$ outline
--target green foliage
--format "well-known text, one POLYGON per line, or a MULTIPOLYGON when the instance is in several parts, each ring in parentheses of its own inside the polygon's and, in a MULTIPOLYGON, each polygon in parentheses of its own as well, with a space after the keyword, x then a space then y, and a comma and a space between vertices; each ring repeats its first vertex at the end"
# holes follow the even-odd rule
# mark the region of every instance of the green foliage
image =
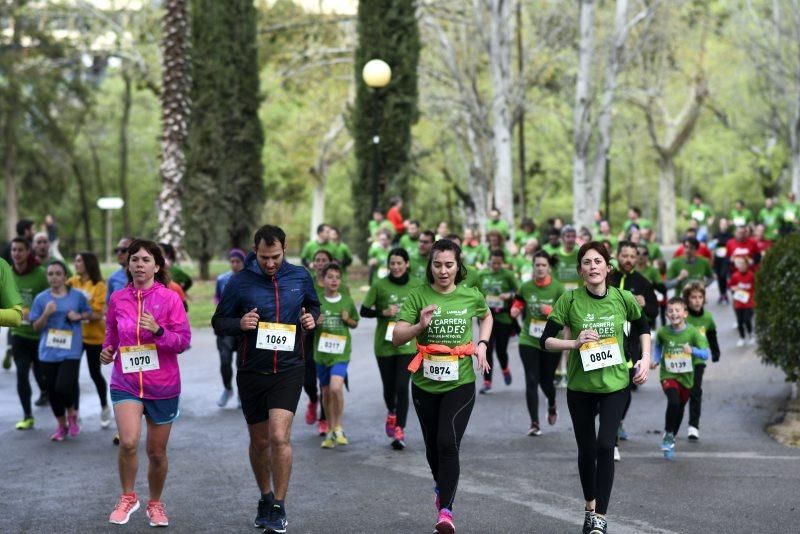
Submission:
POLYGON ((800 239, 799 233, 793 233, 777 240, 773 246, 765 255, 756 277, 756 291, 755 298, 758 308, 755 326, 759 346, 758 353, 765 363, 779 367, 786 375, 786 381, 795 382, 800 378, 800 315, 800 239))

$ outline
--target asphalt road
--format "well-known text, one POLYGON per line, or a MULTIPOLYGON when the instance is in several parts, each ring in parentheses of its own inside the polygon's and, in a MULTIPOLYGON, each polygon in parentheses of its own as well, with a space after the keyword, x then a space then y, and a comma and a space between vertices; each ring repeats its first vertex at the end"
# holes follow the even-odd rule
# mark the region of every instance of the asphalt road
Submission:
MULTIPOLYGON (((626 424, 631 439, 624 443, 609 510, 610 531, 614 533, 659 532, 800 532, 800 451, 778 445, 763 431, 790 392, 779 371, 762 365, 750 347, 736 348, 733 311, 711 304, 719 329, 723 359, 707 368, 700 443, 685 441, 685 418, 674 461, 664 460, 659 449, 666 400, 655 378, 637 391, 626 424)), ((294 467, 287 504, 290 533, 431 532, 435 517, 432 484, 413 407, 407 430, 407 450, 393 451, 383 433, 384 412, 378 371, 372 351, 373 320, 363 320, 354 334, 354 353, 345 408, 345 427, 352 445, 321 451, 319 436, 301 419, 306 400, 304 394, 293 429, 294 467)), ((510 387, 497 383, 492 395, 479 395, 461 449, 461 478, 454 510, 458 532, 527 533, 580 532, 583 505, 576 460, 577 452, 562 389, 557 393, 561 419, 540 437, 527 437, 528 418, 525 407, 522 369, 515 340, 509 348, 514 381, 510 387)), ((149 532, 144 510, 134 513, 128 526, 110 526, 106 520, 120 492, 111 430, 99 429, 99 403, 85 365, 81 377, 83 428, 79 437, 59 444, 47 440, 55 425, 49 408, 36 408, 37 429, 25 433, 13 429, 21 415, 12 372, 0 371, 0 532, 149 532)), ((192 347, 181 359, 183 378, 182 416, 173 428, 169 449, 170 470, 164 496, 173 532, 251 532, 258 494, 247 459, 247 435, 244 421, 234 402, 225 410, 214 404, 222 390, 213 332, 204 328, 194 332, 192 347)), ((142 445, 137 490, 146 500, 146 459, 142 445)), ((5 334, 0 337, 0 350, 5 350, 5 334)))

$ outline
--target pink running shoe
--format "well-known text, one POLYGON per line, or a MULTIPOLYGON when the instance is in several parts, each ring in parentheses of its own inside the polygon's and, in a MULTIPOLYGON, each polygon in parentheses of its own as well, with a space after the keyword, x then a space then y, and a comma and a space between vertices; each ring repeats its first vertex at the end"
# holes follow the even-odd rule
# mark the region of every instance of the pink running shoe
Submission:
POLYGON ((385 432, 388 437, 393 438, 395 433, 396 419, 396 414, 388 414, 386 419, 385 426, 385 432))
POLYGON ((55 432, 51 435, 50 439, 53 441, 60 442, 64 441, 68 434, 68 429, 64 426, 58 426, 55 432))
POLYGON ((68 429, 70 437, 76 437, 80 432, 80 428, 77 419, 77 415, 68 416, 68 429))
POLYGON ((443 508, 439 511, 438 520, 435 526, 435 534, 455 534, 455 529, 453 521, 453 516, 451 511, 447 508, 443 508))
POLYGON ((168 518, 166 514, 164 504, 159 501, 150 501, 147 506, 146 514, 150 521, 150 527, 165 527, 169 525, 168 518))
POLYGON ((317 402, 308 402, 305 417, 306 424, 313 425, 317 420, 317 402))
POLYGON ((129 520, 131 514, 140 508, 140 503, 135 493, 130 495, 126 494, 122 494, 109 518, 109 522, 115 524, 126 524, 129 520))

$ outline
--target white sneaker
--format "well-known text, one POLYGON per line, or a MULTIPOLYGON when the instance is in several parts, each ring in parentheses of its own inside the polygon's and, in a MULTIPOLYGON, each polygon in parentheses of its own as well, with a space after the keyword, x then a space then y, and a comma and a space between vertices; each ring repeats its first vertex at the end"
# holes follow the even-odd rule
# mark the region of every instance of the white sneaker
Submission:
POLYGON ((614 448, 614 461, 619 462, 621 459, 621 455, 618 447, 616 445, 614 448))
POLYGON ((743 339, 739 339, 736 344, 737 347, 743 347, 745 343, 745 340, 743 339))
POLYGON ((222 394, 217 402, 217 406, 221 408, 226 406, 228 402, 232 397, 233 393, 232 389, 224 389, 222 394))
POLYGON ((111 423, 111 412, 110 407, 107 406, 102 408, 100 418, 100 424, 102 429, 105 429, 109 427, 111 423))
POLYGON ((699 441, 699 429, 695 427, 690 425, 688 428, 688 439, 691 441, 699 441))
POLYGON ((752 346, 756 344, 756 340, 755 336, 751 336, 747 342, 748 345, 752 346))

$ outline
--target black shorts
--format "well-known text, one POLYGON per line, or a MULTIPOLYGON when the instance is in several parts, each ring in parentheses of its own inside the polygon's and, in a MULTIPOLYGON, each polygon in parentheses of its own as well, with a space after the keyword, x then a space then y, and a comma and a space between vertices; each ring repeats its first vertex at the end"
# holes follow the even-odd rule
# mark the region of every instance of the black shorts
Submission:
POLYGON ((299 365, 276 374, 263 374, 252 372, 237 372, 237 386, 241 402, 242 410, 248 425, 260 423, 269 419, 269 409, 283 409, 295 413, 299 400, 304 381, 305 369, 304 365, 299 365))

